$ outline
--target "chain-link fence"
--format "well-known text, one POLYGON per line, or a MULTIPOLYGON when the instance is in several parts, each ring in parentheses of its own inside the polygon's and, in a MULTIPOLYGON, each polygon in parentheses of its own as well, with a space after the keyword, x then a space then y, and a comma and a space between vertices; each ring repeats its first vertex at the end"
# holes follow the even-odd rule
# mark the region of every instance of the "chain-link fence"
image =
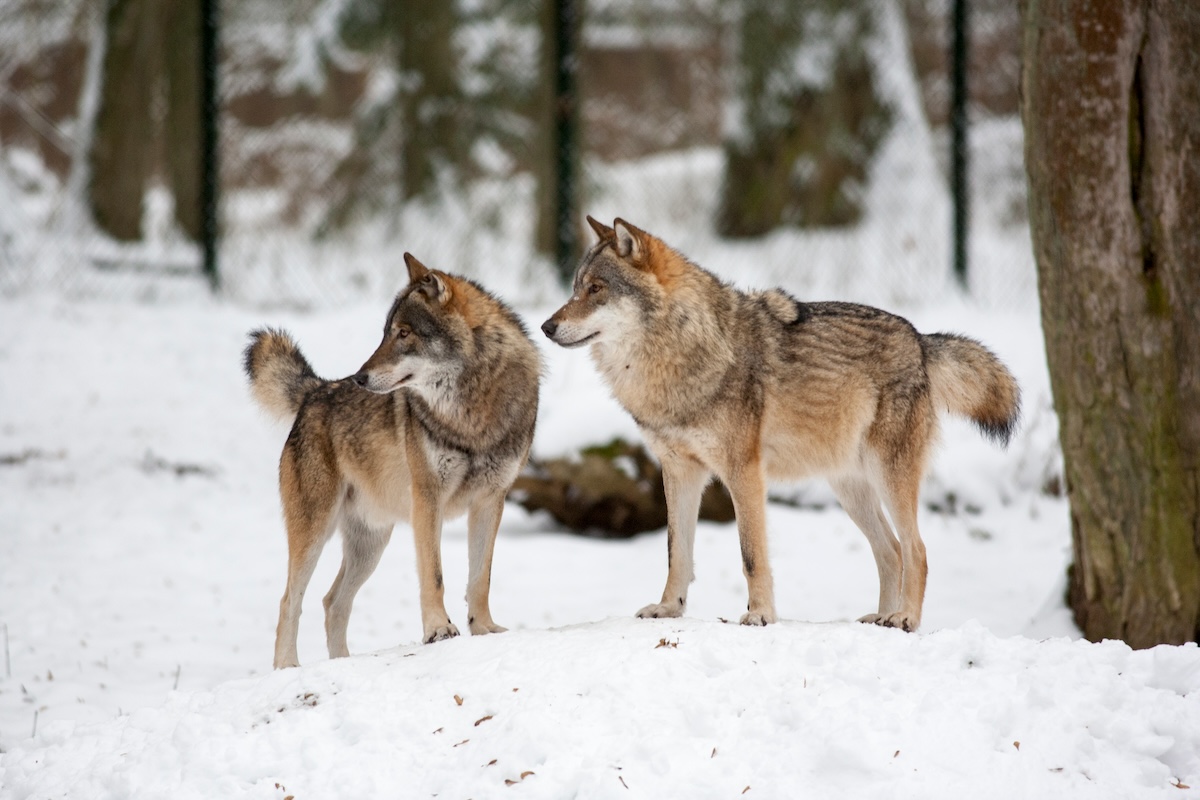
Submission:
MULTIPOLYGON (((775 3, 768 0, 464 0, 452 3, 381 0, 240 0, 219 6, 219 281, 224 295, 256 304, 315 306, 389 294, 405 282, 401 254, 408 249, 432 266, 467 273, 514 301, 551 303, 557 276, 569 264, 559 240, 587 242, 582 216, 621 217, 665 238, 703 265, 742 285, 784 284, 803 297, 856 299, 888 305, 934 300, 953 290, 949 138, 951 0, 775 3)), ((197 95, 199 19, 167 0, 4 0, 0 10, 0 291, 39 287, 101 295, 135 291, 153 297, 204 289, 197 220, 200 124, 197 95)), ((972 295, 989 304, 1018 305, 1037 301, 1026 221, 1017 92, 1020 22, 1016 5, 1002 0, 969 2, 970 232, 968 282, 972 295)))

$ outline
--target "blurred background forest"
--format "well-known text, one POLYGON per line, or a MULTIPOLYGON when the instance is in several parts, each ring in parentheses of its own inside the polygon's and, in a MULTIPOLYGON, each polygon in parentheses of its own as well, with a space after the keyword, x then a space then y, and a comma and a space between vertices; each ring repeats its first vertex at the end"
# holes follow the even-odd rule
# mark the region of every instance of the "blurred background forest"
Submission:
MULTIPOLYGON (((809 297, 838 297, 890 304, 920 302, 953 290, 950 183, 950 0, 770 2, 766 0, 459 0, 453 3, 376 0, 250 0, 214 4, 216 107, 203 110, 204 4, 154 0, 3 0, 0 14, 0 290, 11 293, 41 286, 100 296, 133 292, 153 298, 202 279, 205 125, 215 132, 216 262, 221 293, 242 302, 309 308, 391 293, 404 282, 400 253, 409 249, 434 266, 477 276, 502 294, 536 304, 549 295, 581 244, 583 215, 621 216, 666 238, 705 266, 743 283, 781 283, 809 297)), ((1037 297, 1029 244, 1018 98, 1020 19, 1018 5, 1002 0, 969 2, 969 289, 988 305, 1029 307, 1037 297)))

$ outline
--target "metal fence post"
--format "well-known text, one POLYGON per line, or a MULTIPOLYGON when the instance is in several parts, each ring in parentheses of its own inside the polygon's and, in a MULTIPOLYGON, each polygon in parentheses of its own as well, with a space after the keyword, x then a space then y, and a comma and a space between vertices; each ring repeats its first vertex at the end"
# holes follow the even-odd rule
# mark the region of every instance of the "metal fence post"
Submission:
POLYGON ((555 194, 556 220, 556 264, 564 284, 569 285, 575 261, 579 254, 578 225, 575 197, 577 183, 578 149, 578 118, 579 108, 576 77, 578 63, 577 42, 580 25, 579 12, 583 0, 548 0, 554 3, 555 12, 554 25, 556 51, 555 68, 555 157, 557 164, 555 194))
POLYGON ((221 287, 218 265, 219 164, 218 157, 219 137, 218 52, 219 30, 219 0, 201 0, 201 75, 202 129, 201 134, 202 164, 201 195, 203 271, 215 292, 221 287))
POLYGON ((969 202, 968 180, 969 158, 967 102, 968 98, 967 80, 968 32, 968 0, 954 0, 952 16, 951 59, 951 81, 952 85, 951 106, 951 190, 953 206, 953 264, 956 277, 965 290, 968 286, 968 224, 969 202))

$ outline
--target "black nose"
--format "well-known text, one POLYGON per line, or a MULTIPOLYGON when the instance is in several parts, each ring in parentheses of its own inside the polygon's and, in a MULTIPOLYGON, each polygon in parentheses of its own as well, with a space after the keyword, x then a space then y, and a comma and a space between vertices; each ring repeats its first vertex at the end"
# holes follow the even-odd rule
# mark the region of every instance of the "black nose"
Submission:
POLYGON ((542 324, 541 329, 546 336, 552 338, 557 329, 558 325, 552 318, 542 324))
POLYGON ((352 376, 351 380, 357 385, 365 388, 368 382, 368 374, 365 372, 360 372, 352 376))

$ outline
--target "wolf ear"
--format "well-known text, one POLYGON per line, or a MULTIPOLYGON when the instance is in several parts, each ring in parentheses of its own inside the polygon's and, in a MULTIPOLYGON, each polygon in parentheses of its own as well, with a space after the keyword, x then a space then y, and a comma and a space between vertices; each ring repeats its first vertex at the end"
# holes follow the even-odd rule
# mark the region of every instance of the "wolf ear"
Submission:
POLYGON ((426 276, 430 272, 428 268, 408 252, 402 254, 408 270, 410 283, 416 283, 426 276))
POLYGON ((599 241, 603 241, 611 239, 615 237, 614 229, 607 226, 588 215, 586 219, 588 223, 598 237, 599 241))
POLYGON ((645 251, 645 232, 618 218, 614 222, 613 228, 615 236, 617 253, 621 257, 635 263, 641 261, 645 251))
POLYGON ((450 297, 450 289, 441 276, 430 270, 423 264, 409 253, 405 252, 404 257, 409 272, 410 284, 417 284, 417 292, 423 295, 430 300, 442 305, 446 304, 450 297))

